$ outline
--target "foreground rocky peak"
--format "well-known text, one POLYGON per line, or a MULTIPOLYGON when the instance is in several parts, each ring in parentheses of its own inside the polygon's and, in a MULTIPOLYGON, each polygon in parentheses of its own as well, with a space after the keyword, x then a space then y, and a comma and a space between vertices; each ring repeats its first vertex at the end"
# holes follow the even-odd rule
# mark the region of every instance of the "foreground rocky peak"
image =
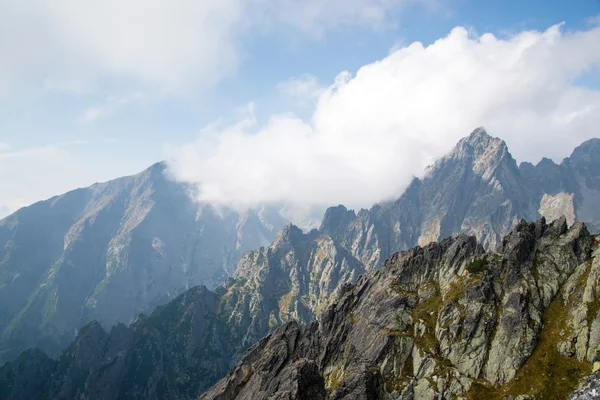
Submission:
POLYGON ((599 291, 600 260, 597 239, 590 235, 583 224, 577 222, 569 229, 564 218, 549 224, 542 219, 535 223, 520 222, 500 243, 496 252, 486 252, 473 236, 461 235, 392 255, 381 270, 368 272, 352 285, 346 285, 331 307, 326 310, 319 321, 306 325, 290 322, 253 346, 227 376, 201 398, 207 400, 266 398, 281 399, 425 399, 481 398, 500 399, 520 395, 531 395, 538 399, 565 399, 587 373, 600 344, 599 291))

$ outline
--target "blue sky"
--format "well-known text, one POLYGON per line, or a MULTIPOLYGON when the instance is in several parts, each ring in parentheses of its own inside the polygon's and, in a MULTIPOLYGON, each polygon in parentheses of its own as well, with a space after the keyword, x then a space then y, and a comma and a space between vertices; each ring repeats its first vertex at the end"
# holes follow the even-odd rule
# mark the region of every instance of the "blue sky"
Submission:
MULTIPOLYGON (((198 23, 176 20, 182 13, 173 12, 173 19, 162 25, 163 9, 146 26, 141 16, 138 26, 128 26, 127 17, 112 26, 114 17, 127 12, 118 2, 106 2, 106 9, 86 11, 86 2, 64 1, 64 7, 49 12, 47 0, 35 0, 38 9, 31 13, 11 0, 0 5, 0 30, 0 49, 5 60, 15 60, 0 70, 0 213, 77 187, 140 171, 154 162, 177 155, 180 148, 196 141, 204 127, 217 121, 223 133, 235 122, 248 118, 248 104, 253 103, 252 123, 245 134, 251 135, 261 131, 273 115, 294 115, 308 123, 315 118, 318 98, 343 70, 354 74, 362 67, 386 59, 392 49, 401 49, 419 40, 425 47, 446 36, 457 26, 465 27, 473 38, 488 32, 507 40, 529 30, 542 32, 563 21, 562 34, 595 30, 594 20, 600 13, 600 0, 555 1, 475 1, 465 0, 349 1, 344 8, 357 8, 349 11, 316 4, 309 10, 291 0, 285 13, 268 0, 231 0, 227 10, 218 10, 218 1, 209 8, 227 28, 209 27, 204 31, 194 25, 212 24, 210 17, 198 23), (291 93, 290 80, 311 85, 302 87, 316 93, 291 93), (139 34, 138 41, 125 42, 130 31, 139 34), (152 36, 153 22, 162 26, 156 36, 152 36), (84 23, 100 13, 97 24, 84 23), (166 36, 164 47, 152 44, 166 36), (226 55, 214 46, 231 50, 226 55), (364 12, 370 6, 375 16, 364 12), (115 38, 107 38, 114 28, 115 38), (196 42, 210 43, 195 47, 196 42)), ((596 107, 596 91, 600 89, 597 57, 584 61, 576 74, 565 77, 569 84, 585 87, 593 95, 577 108, 596 107)), ((181 178, 198 183, 203 179, 180 169, 207 166, 201 162, 194 164, 176 163, 181 178)), ((447 142, 422 153, 427 162, 449 148, 447 142)), ((184 0, 170 3, 174 7, 193 7, 184 0)), ((474 128, 488 120, 474 118, 468 122, 474 128)), ((190 15, 205 15, 201 6, 190 15)), ((328 196, 321 196, 315 202, 329 202, 328 196)), ((448 143, 453 142, 457 134, 448 134, 448 143)), ((418 174, 420 162, 410 174, 418 174)), ((522 152, 518 158, 525 159, 530 155, 522 152)), ((504 132, 489 132, 503 138, 504 132)), ((492 124, 500 117, 488 117, 492 124)), ((361 204, 374 199, 356 200, 361 204)), ((540 155, 531 154, 533 162, 540 155)), ((543 140, 536 136, 531 143, 543 140)), ((565 156, 557 150, 555 157, 565 156)))

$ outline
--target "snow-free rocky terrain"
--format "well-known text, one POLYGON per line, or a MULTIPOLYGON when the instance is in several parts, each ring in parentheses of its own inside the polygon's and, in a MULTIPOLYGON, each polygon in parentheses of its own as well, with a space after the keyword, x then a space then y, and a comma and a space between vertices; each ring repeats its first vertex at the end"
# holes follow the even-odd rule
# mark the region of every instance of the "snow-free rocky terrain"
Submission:
MULTIPOLYGON (((585 222, 588 230, 596 233, 600 224, 600 140, 593 139, 582 144, 559 165, 545 158, 536 166, 525 163, 518 166, 502 140, 491 137, 480 127, 431 167, 424 179, 415 179, 399 199, 356 212, 339 206, 328 209, 319 229, 302 230, 288 223, 280 207, 262 207, 244 212, 192 202, 185 185, 167 179, 164 164, 158 164, 140 174, 70 192, 23 209, 0 221, 0 362, 14 360, 24 349, 36 347, 55 359, 68 347, 61 359, 88 335, 112 342, 119 331, 138 344, 135 334, 122 332, 152 331, 147 324, 156 324, 174 335, 186 318, 203 318, 207 325, 195 326, 183 353, 181 348, 164 350, 173 357, 148 360, 146 372, 157 362, 179 383, 168 390, 182 398, 195 398, 222 377, 247 349, 272 330, 293 321, 306 325, 324 315, 346 283, 380 268, 394 252, 439 241, 459 232, 476 237, 484 250, 495 250, 520 219, 533 221, 545 215, 549 222, 564 215, 568 226, 578 220, 585 222), (153 308, 174 299, 151 314, 153 308), (206 285, 210 290, 194 286, 206 285)), ((2 371, 11 371, 24 356, 45 359, 40 365, 52 366, 56 362, 31 349, 2 371)), ((159 396, 157 387, 143 391, 148 397, 159 396)), ((146 358, 144 346, 135 353, 146 358)))
MULTIPOLYGON (((590 373, 600 342, 600 242, 579 221, 569 228, 564 217, 548 225, 543 218, 534 223, 520 222, 500 243, 497 250, 486 252, 473 236, 462 234, 390 256, 380 270, 368 271, 353 284, 344 285, 314 323, 302 324, 291 320, 252 346, 226 376, 225 371, 234 363, 245 329, 261 311, 244 306, 244 296, 235 297, 241 283, 237 282, 213 292, 203 288, 193 288, 148 316, 141 317, 130 328, 120 324, 107 333, 96 322, 86 326, 56 362, 37 350, 30 350, 0 369, 0 392, 5 399, 125 399, 309 399, 499 399, 526 395, 538 399, 566 399, 590 373), (232 309, 238 310, 236 323, 231 323, 232 309), (221 375, 225 377, 210 388, 221 375)), ((575 398, 593 393, 593 375, 575 398)))

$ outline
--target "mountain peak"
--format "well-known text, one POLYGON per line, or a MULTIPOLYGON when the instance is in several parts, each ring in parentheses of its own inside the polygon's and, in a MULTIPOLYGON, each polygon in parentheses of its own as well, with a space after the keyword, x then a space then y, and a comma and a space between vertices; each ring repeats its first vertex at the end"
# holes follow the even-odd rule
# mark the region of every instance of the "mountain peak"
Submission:
POLYGON ((572 159, 576 159, 586 155, 595 155, 600 154, 600 138, 593 138, 584 142, 580 145, 574 149, 570 157, 572 159))
POLYGON ((506 148, 506 144, 503 140, 493 136, 489 135, 484 127, 478 127, 468 136, 464 138, 458 143, 457 148, 461 148, 467 145, 474 149, 478 153, 484 152, 491 146, 502 148, 506 148))
POLYGON ((469 136, 463 138, 448 155, 441 159, 441 163, 436 164, 439 169, 446 161, 453 160, 460 160, 472 163, 476 172, 481 173, 494 170, 499 163, 507 157, 512 158, 504 141, 498 138, 490 136, 483 127, 479 127, 472 132, 469 136))
POLYGON ((282 241, 287 242, 295 241, 297 238, 301 238, 304 234, 301 229, 292 223, 287 223, 281 230, 277 235, 273 243, 282 241))
POLYGON ((474 144, 482 142, 488 142, 494 138, 487 133, 486 129, 482 126, 481 126, 477 128, 466 138, 469 143, 474 144))
POLYGON ((334 207, 329 207, 326 211, 319 230, 322 232, 334 237, 339 234, 341 234, 356 217, 354 210, 348 210, 344 205, 339 205, 334 207))

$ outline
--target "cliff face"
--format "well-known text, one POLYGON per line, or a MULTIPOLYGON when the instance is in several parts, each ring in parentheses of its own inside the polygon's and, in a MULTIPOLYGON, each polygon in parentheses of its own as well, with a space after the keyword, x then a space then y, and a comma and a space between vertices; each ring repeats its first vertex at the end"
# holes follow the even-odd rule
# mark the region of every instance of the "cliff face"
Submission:
POLYGON ((306 234, 293 225, 287 225, 277 236, 271 246, 246 253, 239 262, 235 278, 227 282, 227 291, 222 298, 222 311, 230 325, 239 327, 241 336, 238 340, 247 347, 255 343, 275 327, 292 320, 302 322, 311 322, 328 305, 344 283, 354 281, 365 272, 365 267, 345 249, 337 244, 329 237, 314 230, 306 234))
POLYGON ((318 322, 302 326, 292 321, 256 344, 224 379, 204 395, 203 399, 302 398, 343 399, 449 399, 459 397, 501 399, 513 395, 533 395, 537 398, 565 399, 587 373, 600 344, 600 295, 597 290, 600 267, 598 242, 579 222, 568 229, 565 218, 548 225, 543 220, 533 223, 520 222, 500 243, 497 252, 485 252, 473 237, 462 235, 395 254, 387 260, 382 270, 369 272, 352 285, 348 285, 318 322))

